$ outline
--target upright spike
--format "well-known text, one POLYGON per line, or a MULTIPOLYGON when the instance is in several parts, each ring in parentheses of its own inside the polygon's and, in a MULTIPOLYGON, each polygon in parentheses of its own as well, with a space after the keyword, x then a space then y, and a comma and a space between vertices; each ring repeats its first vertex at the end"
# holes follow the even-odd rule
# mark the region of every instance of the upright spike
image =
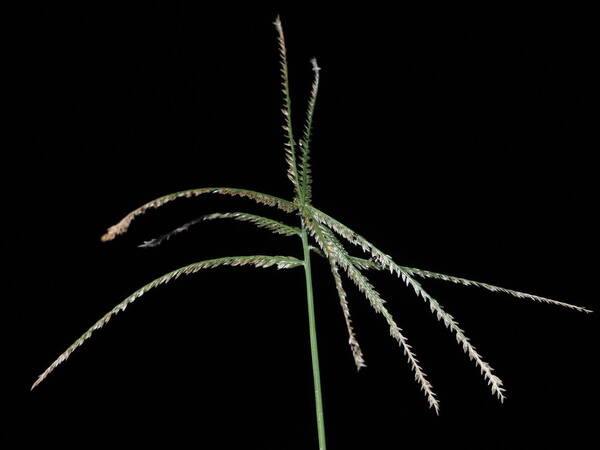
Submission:
POLYGON ((289 86, 289 79, 287 59, 287 53, 282 25, 279 15, 274 22, 278 35, 278 40, 280 59, 280 69, 282 80, 282 92, 284 99, 284 106, 282 110, 284 117, 285 124, 283 128, 286 133, 286 141, 284 145, 286 156, 286 161, 288 165, 288 176, 294 187, 295 195, 298 200, 303 201, 304 196, 300 184, 300 179, 297 167, 295 151, 295 141, 293 133, 292 122, 291 100, 289 86))
POLYGON ((303 137, 300 142, 301 152, 301 160, 300 177, 301 187, 305 195, 305 201, 309 203, 312 197, 312 180, 310 162, 310 149, 313 119, 320 78, 320 68, 317 63, 316 58, 312 58, 311 62, 314 74, 308 106, 305 124, 303 132, 303 137))

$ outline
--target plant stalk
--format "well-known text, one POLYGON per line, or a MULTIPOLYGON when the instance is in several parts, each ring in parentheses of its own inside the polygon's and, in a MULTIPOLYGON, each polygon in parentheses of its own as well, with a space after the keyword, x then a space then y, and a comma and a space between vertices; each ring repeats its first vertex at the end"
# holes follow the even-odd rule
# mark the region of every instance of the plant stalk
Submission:
POLYGON ((303 224, 301 235, 303 246, 305 275, 308 312, 311 353, 312 367, 314 386, 317 424, 318 432, 319 450, 326 450, 325 428, 322 397, 321 390, 320 373, 318 351, 314 305, 313 294, 309 244, 306 230, 303 224))

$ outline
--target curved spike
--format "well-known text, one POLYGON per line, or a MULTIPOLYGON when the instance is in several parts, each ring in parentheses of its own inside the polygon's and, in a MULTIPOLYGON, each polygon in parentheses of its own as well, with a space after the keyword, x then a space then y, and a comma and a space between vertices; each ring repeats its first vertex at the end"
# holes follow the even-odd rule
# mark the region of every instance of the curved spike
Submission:
POLYGON ((153 200, 143 205, 132 211, 124 217, 116 224, 110 227, 107 231, 100 239, 104 242, 109 241, 113 239, 117 236, 126 232, 134 219, 138 216, 144 214, 147 210, 160 207, 167 203, 180 198, 189 198, 205 194, 215 194, 237 196, 248 198, 265 205, 276 207, 287 212, 294 212, 298 207, 293 203, 278 197, 254 191, 244 189, 224 187, 207 187, 182 191, 166 195, 153 200))
POLYGON ((280 256, 253 255, 251 256, 243 256, 219 258, 202 261, 188 265, 170 272, 156 279, 139 289, 119 303, 92 326, 78 339, 70 346, 40 375, 31 388, 32 390, 44 380, 50 373, 70 356, 72 352, 82 345, 85 341, 91 337, 92 333, 102 327, 117 313, 125 310, 128 305, 152 289, 162 284, 166 283, 183 275, 188 275, 204 269, 227 265, 231 266, 252 265, 256 267, 265 267, 277 266, 278 269, 285 268, 293 268, 303 265, 302 261, 292 257, 280 256))

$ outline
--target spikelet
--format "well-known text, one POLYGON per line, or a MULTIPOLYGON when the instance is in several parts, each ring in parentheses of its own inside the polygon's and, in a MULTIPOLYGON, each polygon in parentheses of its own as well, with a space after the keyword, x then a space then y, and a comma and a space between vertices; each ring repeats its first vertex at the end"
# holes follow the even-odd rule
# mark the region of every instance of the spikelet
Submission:
POLYGON ((251 199, 260 204, 276 207, 286 212, 293 212, 298 208, 292 202, 270 195, 254 191, 244 189, 221 187, 209 187, 182 191, 166 195, 153 200, 139 207, 128 214, 116 224, 110 227, 107 231, 100 239, 104 242, 109 241, 113 239, 117 236, 126 232, 134 219, 143 214, 150 209, 154 209, 179 198, 189 198, 205 194, 215 194, 244 197, 251 199))
MULTIPOLYGON (((467 286, 473 286, 483 288, 493 292, 506 293, 518 298, 523 298, 545 303, 552 304, 583 312, 590 313, 593 311, 583 307, 547 298, 508 289, 484 283, 448 275, 410 267, 402 266, 397 266, 405 273, 423 278, 437 279, 451 282, 467 286)), ((385 270, 380 264, 374 261, 356 257, 352 257, 356 265, 363 269, 368 269, 385 270)))
POLYGON ((325 255, 319 248, 312 245, 309 245, 309 250, 322 257, 326 257, 325 255))
POLYGON ((564 307, 575 310, 588 313, 594 312, 592 310, 579 306, 539 296, 529 294, 484 283, 466 279, 414 268, 399 266, 406 272, 419 277, 437 279, 448 281, 458 284, 483 288, 490 291, 504 293, 519 298, 532 300, 564 307))
POLYGON ((362 351, 355 335, 350 316, 350 312, 347 300, 347 295, 344 289, 339 271, 336 263, 330 260, 330 267, 334 279, 345 321, 349 337, 349 343, 357 370, 359 370, 363 367, 366 367, 364 360, 362 351))
POLYGON ((53 362, 38 378, 32 386, 32 390, 40 383, 59 365, 63 362, 97 330, 101 328, 111 319, 113 315, 125 310, 127 306, 145 294, 152 289, 176 279, 182 275, 187 275, 195 273, 203 269, 207 269, 222 266, 238 266, 249 265, 264 268, 275 266, 279 269, 284 269, 297 267, 303 265, 302 261, 292 257, 282 256, 253 255, 249 256, 226 257, 207 260, 191 264, 175 270, 164 275, 156 279, 142 287, 126 298, 106 314, 91 327, 53 362))
POLYGON ((231 213, 215 213, 203 216, 203 220, 228 219, 232 219, 244 222, 248 222, 260 228, 263 228, 273 232, 273 233, 288 236, 300 235, 301 231, 300 229, 269 218, 252 214, 241 212, 233 212, 231 213))
POLYGON ((242 212, 233 212, 229 213, 215 213, 204 215, 181 226, 169 232, 158 237, 145 242, 138 246, 143 248, 156 247, 172 237, 182 232, 186 231, 192 226, 205 221, 220 219, 231 219, 244 222, 248 222, 260 228, 264 228, 276 234, 288 236, 300 235, 300 229, 266 217, 242 212))

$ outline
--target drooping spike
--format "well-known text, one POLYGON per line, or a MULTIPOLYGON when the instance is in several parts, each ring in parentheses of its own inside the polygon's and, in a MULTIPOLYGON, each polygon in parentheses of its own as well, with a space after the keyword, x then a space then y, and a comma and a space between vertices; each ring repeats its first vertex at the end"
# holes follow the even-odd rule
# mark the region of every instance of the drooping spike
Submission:
POLYGON ((384 304, 385 302, 367 279, 353 263, 350 257, 334 235, 324 226, 305 213, 303 217, 304 222, 319 246, 328 258, 333 260, 345 270, 348 276, 369 301, 375 311, 384 317, 390 329, 391 336, 396 340, 406 356, 418 382, 426 396, 429 406, 439 414, 439 402, 427 377, 402 331, 398 326, 384 304))
POLYGON ((350 312, 346 293, 344 289, 339 271, 336 263, 330 260, 330 268, 335 282, 336 288, 345 320, 349 338, 349 343, 357 370, 360 370, 362 367, 366 367, 362 351, 355 334, 350 316, 350 312))
POLYGON ((55 369, 70 356, 73 351, 84 343, 91 336, 93 332, 101 328, 111 319, 113 315, 125 310, 128 305, 145 294, 152 289, 177 278, 182 275, 188 275, 198 272, 199 270, 229 265, 230 266, 251 265, 264 268, 268 267, 275 266, 279 269, 299 267, 303 265, 303 261, 296 258, 284 256, 253 255, 249 256, 226 257, 207 260, 188 265, 168 273, 152 281, 136 291, 118 304, 93 325, 78 339, 69 347, 40 375, 31 388, 32 390, 37 386, 55 369))

